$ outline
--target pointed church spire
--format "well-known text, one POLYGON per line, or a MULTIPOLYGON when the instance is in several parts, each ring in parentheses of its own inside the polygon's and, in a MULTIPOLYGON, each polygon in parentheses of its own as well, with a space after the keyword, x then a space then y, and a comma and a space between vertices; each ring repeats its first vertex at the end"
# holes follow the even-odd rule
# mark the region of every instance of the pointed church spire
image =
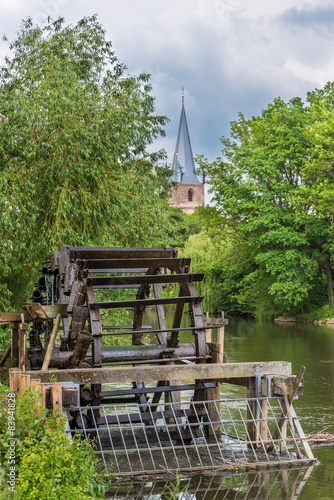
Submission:
POLYGON ((172 179, 177 182, 199 184, 200 182, 195 174, 195 167, 187 123, 184 104, 184 86, 182 86, 182 107, 175 152, 172 166, 175 173, 172 179))

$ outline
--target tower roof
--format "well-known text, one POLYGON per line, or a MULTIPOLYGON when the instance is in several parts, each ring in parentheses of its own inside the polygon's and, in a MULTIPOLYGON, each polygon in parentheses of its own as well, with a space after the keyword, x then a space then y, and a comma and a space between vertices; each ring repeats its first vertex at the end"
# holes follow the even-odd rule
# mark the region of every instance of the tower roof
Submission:
POLYGON ((177 138, 176 147, 172 165, 174 172, 173 179, 177 182, 198 184, 202 183, 198 179, 195 173, 195 168, 188 128, 184 104, 184 96, 182 92, 182 107, 177 138), (181 175, 178 174, 181 168, 181 175))

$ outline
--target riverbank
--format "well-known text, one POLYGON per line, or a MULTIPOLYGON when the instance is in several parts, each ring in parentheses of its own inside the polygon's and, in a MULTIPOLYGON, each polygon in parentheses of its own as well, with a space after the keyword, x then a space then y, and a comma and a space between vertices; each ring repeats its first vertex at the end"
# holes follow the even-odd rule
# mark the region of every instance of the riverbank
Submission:
POLYGON ((303 324, 326 325, 334 328, 334 317, 313 318, 310 314, 304 314, 302 315, 283 315, 273 319, 274 322, 280 324, 294 323, 303 324))

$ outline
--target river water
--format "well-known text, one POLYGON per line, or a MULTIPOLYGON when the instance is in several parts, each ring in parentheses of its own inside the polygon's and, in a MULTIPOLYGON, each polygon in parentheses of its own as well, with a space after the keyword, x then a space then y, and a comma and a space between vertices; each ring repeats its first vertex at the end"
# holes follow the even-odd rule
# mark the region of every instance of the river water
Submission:
MULTIPOLYGON (((229 324, 225 329, 225 350, 228 362, 267 361, 291 361, 294 375, 302 364, 306 366, 304 381, 304 395, 293 403, 299 417, 305 433, 320 431, 326 428, 327 433, 334 430, 334 329, 328 326, 277 324, 270 322, 257 322, 244 320, 229 319, 229 324)), ((142 498, 146 500, 166 500, 172 498, 187 500, 253 499, 295 499, 302 500, 325 499, 334 500, 334 446, 312 447, 314 455, 320 461, 318 465, 309 470, 252 474, 237 473, 228 475, 210 474, 199 475, 189 480, 182 480, 176 487, 176 480, 169 483, 159 480, 146 483, 142 480, 126 485, 119 485, 110 491, 106 498, 129 499, 142 498)), ((244 388, 223 384, 221 398, 246 397, 244 388)), ((182 342, 193 342, 192 336, 190 332, 182 338, 182 342)))

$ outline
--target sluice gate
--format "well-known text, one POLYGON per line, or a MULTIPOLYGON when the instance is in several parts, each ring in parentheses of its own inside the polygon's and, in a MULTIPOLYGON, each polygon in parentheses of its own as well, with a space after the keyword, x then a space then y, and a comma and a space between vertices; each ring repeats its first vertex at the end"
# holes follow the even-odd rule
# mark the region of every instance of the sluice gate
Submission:
POLYGON ((190 259, 178 257, 174 249, 146 249, 63 247, 47 256, 30 302, 24 303, 22 312, 0 313, 0 322, 11 325, 11 343, 0 363, 9 366, 11 389, 19 392, 25 386, 38 387, 45 395, 46 405, 52 408, 59 407, 68 418, 67 432, 70 439, 75 435, 93 439, 95 449, 103 465, 120 477, 178 471, 228 470, 234 467, 245 469, 311 464, 314 459, 292 405, 295 396, 302 393, 304 367, 293 377, 289 362, 247 363, 228 363, 224 347, 224 318, 211 319, 203 316, 202 296, 198 294, 194 284, 203 280, 204 274, 190 272, 190 259), (247 399, 223 399, 222 382, 247 387, 247 399), (180 343, 184 331, 192 334, 193 343, 180 343), (166 325, 166 308, 174 314, 171 326, 166 325), (212 328, 218 328, 216 343, 212 341, 212 328), (187 324, 180 323, 186 312, 187 324))

